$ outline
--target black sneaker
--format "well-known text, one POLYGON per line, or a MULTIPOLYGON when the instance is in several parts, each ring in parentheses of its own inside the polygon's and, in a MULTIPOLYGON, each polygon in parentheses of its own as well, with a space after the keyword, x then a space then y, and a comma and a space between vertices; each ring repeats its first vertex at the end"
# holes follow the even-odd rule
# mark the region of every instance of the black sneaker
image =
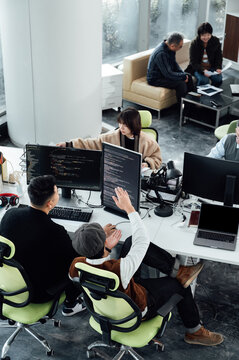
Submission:
POLYGON ((77 300, 73 305, 71 304, 68 305, 66 304, 63 305, 62 314, 62 315, 67 316, 72 316, 76 314, 85 310, 86 308, 86 307, 83 303, 79 303, 77 300))

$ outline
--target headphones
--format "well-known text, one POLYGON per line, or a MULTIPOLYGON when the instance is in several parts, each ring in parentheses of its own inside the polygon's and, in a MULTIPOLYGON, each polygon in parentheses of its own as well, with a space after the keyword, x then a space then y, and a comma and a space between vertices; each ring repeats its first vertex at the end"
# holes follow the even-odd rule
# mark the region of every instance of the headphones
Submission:
POLYGON ((14 206, 18 205, 19 201, 19 196, 15 194, 11 193, 3 193, 1 194, 0 195, 0 207, 3 207, 7 205, 8 204, 12 206, 14 206))

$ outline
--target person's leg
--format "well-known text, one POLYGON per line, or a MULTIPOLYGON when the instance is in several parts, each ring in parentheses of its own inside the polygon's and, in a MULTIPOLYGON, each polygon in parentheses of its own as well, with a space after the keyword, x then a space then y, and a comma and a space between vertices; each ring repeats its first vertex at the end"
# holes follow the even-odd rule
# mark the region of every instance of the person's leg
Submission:
POLYGON ((84 305, 80 296, 82 292, 81 288, 75 284, 69 279, 69 282, 65 289, 66 297, 66 298, 63 305, 62 314, 65 316, 71 316, 82 311, 86 309, 85 305, 84 305))
MULTIPOLYGON (((185 288, 189 286, 192 281, 193 281, 203 268, 203 263, 199 263, 193 266, 184 266, 180 265, 180 261, 178 257, 174 257, 163 249, 152 243, 150 243, 147 251, 144 258, 143 257, 142 263, 146 265, 154 268, 173 278, 177 278, 177 281, 185 288)), ((125 240, 121 250, 120 257, 125 257, 128 253, 131 247, 132 243, 132 237, 130 237, 125 240)), ((140 278, 141 272, 140 266, 137 271, 134 275, 135 280, 136 279, 140 278)))
POLYGON ((150 85, 158 87, 163 87, 176 90, 176 94, 178 102, 179 104, 181 101, 181 97, 185 96, 186 95, 188 91, 187 89, 187 85, 184 81, 178 80, 180 81, 174 81, 167 79, 155 79, 150 85))
POLYGON ((197 81, 197 86, 209 84, 209 78, 200 73, 196 71, 195 70, 194 76, 196 77, 197 81))
POLYGON ((217 333, 211 332, 203 327, 200 322, 199 312, 196 304, 192 296, 191 290, 190 286, 186 289, 181 286, 177 280, 167 277, 157 279, 142 279, 138 282, 148 291, 148 311, 146 315, 146 319, 149 319, 155 316, 157 312, 173 295, 178 294, 184 297, 178 302, 177 307, 181 318, 186 329, 186 331, 184 339, 187 343, 210 346, 217 345, 223 342, 223 336, 217 333))
POLYGON ((212 84, 212 85, 217 87, 221 85, 222 83, 222 74, 217 74, 219 75, 213 75, 210 77, 212 84))

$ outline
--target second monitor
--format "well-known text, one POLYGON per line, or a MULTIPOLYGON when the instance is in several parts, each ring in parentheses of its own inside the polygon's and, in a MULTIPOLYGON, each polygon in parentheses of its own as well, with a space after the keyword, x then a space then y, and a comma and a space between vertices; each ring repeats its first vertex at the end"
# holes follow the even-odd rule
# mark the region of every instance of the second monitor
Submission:
POLYGON ((141 168, 141 154, 118 146, 106 143, 103 143, 103 168, 102 175, 103 173, 102 184, 102 203, 105 207, 105 209, 123 215, 126 213, 118 209, 113 200, 112 197, 115 193, 114 189, 117 187, 121 187, 127 191, 130 197, 133 206, 135 210, 139 212, 140 204, 140 190, 141 168))

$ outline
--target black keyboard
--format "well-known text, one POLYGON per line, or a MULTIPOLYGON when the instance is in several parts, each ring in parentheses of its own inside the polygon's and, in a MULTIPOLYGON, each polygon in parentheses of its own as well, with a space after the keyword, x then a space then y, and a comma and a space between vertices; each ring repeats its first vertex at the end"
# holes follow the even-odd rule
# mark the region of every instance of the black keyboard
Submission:
POLYGON ((205 238, 209 240, 213 240, 220 241, 228 243, 233 243, 235 238, 233 235, 223 234, 219 233, 215 233, 206 231, 203 231, 199 230, 198 235, 199 238, 205 238))
MULTIPOLYGON (((59 219, 76 221, 83 222, 89 222, 90 219, 93 212, 93 210, 86 210, 82 211, 81 209, 65 207, 63 207, 55 206, 49 213, 50 217, 53 218, 59 219)), ((19 207, 27 207, 27 205, 21 204, 20 203, 19 207)))
POLYGON ((72 208, 64 207, 57 207, 59 206, 55 207, 49 212, 50 217, 60 219, 77 221, 84 222, 89 222, 90 219, 92 214, 93 210, 86 210, 82 211, 81 209, 72 208))

